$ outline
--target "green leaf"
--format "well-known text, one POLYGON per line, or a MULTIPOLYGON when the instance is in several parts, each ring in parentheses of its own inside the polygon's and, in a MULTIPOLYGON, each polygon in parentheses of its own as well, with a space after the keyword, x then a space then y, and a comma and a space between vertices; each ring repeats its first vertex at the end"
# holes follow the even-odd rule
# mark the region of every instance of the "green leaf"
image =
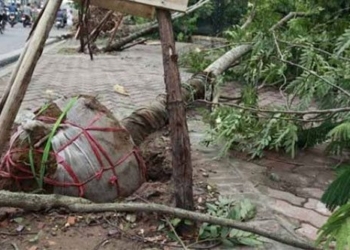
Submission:
POLYGON ((193 221, 189 220, 184 220, 184 224, 187 225, 191 226, 194 225, 193 221))
POLYGON ((227 227, 223 227, 221 230, 221 238, 225 238, 228 237, 229 233, 230 233, 230 229, 227 227))
POLYGON ((210 203, 206 203, 207 208, 212 211, 215 212, 217 210, 217 206, 215 206, 215 205, 210 203))
POLYGON ((227 239, 222 239, 222 242, 224 246, 229 247, 234 247, 235 245, 233 242, 227 239))
POLYGON ((238 233, 239 235, 239 230, 235 229, 231 229, 230 234, 229 232, 229 237, 232 238, 237 237, 238 233))
POLYGON ((342 170, 342 172, 329 186, 326 190, 321 199, 322 202, 326 204, 326 207, 332 211, 333 210, 337 207, 346 204, 350 199, 350 166, 348 166, 347 169, 342 170))
POLYGON ((12 220, 19 224, 21 224, 22 223, 24 219, 21 217, 17 217, 12 220))
POLYGON ((249 246, 255 246, 262 245, 262 242, 253 238, 239 238, 238 240, 241 244, 249 246))
POLYGON ((212 238, 215 238, 219 236, 218 231, 218 226, 214 225, 211 225, 210 228, 210 233, 212 238))
POLYGON ((175 218, 170 221, 171 223, 174 227, 178 226, 178 225, 182 220, 178 218, 175 218))

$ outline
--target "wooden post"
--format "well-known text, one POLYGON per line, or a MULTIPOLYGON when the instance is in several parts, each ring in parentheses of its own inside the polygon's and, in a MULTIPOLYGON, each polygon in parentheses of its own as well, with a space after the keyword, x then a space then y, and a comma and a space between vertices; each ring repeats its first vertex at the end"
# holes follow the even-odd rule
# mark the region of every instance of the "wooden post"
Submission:
POLYGON ((8 98, 0 115, 0 152, 3 152, 5 145, 10 136, 11 129, 30 82, 36 65, 41 55, 45 45, 45 42, 53 25, 58 10, 63 0, 49 0, 42 16, 28 43, 28 48, 22 52, 23 53, 23 59, 18 61, 17 69, 19 69, 10 92, 8 98))
POLYGON ((169 111, 169 115, 170 133, 172 149, 172 162, 176 207, 190 210, 194 210, 193 191, 192 169, 190 143, 186 118, 185 106, 182 97, 180 76, 177 61, 178 57, 176 53, 174 37, 170 11, 167 10, 157 9, 157 18, 159 25, 159 31, 162 45, 162 49, 164 73, 164 77, 166 86, 167 98, 167 107, 169 111))

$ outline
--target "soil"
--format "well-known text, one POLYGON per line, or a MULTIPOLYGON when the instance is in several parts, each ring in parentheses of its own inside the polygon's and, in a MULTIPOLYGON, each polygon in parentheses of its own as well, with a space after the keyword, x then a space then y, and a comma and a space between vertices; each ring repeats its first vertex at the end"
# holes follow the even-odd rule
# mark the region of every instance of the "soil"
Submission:
MULTIPOLYGON (((47 212, 28 213, 20 209, 10 208, 0 208, 0 249, 26 249, 30 250, 53 249, 95 249, 143 249, 147 248, 160 249, 174 248, 178 244, 166 235, 169 230, 167 224, 163 230, 158 230, 159 226, 165 224, 164 217, 153 214, 138 213, 134 215, 122 213, 67 214, 65 210, 51 210, 47 212)), ((171 173, 169 138, 167 128, 152 135, 141 145, 140 149, 148 167, 147 182, 134 194, 125 201, 146 202, 152 202, 174 206, 171 173)), ((196 210, 203 212, 205 202, 215 200, 217 196, 214 188, 208 188, 203 172, 210 171, 210 164, 198 166, 194 165, 194 191, 196 210)), ((199 155, 195 155, 193 160, 195 161, 199 155)))

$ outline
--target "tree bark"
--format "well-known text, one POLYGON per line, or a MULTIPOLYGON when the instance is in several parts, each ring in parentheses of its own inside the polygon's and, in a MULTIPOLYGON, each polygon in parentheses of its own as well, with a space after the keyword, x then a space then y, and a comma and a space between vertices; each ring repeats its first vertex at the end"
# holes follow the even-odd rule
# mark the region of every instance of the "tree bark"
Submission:
MULTIPOLYGON (((155 102, 153 102, 150 106, 141 108, 136 110, 128 117, 124 118, 121 122, 131 135, 136 145, 140 145, 144 141, 146 137, 162 128, 169 123, 169 116, 166 107, 166 99, 164 95, 160 95, 155 102)), ((223 73, 234 62, 250 51, 251 47, 250 45, 241 45, 229 51, 206 68, 204 72, 200 72, 192 76, 182 87, 182 97, 185 102, 204 98, 205 90, 207 85, 212 83, 213 78, 223 73)))
POLYGON ((46 40, 52 27, 58 10, 63 0, 49 0, 42 16, 28 43, 28 48, 23 51, 23 58, 18 63, 16 70, 18 67, 18 73, 15 77, 15 79, 7 100, 1 113, 0 118, 0 152, 3 152, 6 143, 10 136, 11 130, 13 124, 32 77, 35 68, 44 48, 46 40))
POLYGON ((282 243, 303 249, 314 250, 318 249, 308 243, 291 239, 288 237, 282 236, 254 227, 247 225, 247 223, 238 222, 233 220, 211 216, 210 215, 193 212, 181 209, 158 204, 130 203, 113 203, 95 204, 88 200, 81 198, 72 197, 57 195, 44 195, 21 193, 14 193, 6 191, 0 191, 0 207, 15 207, 33 211, 46 210, 54 208, 65 208, 72 212, 84 213, 93 212, 105 212, 109 211, 114 212, 146 212, 150 213, 155 212, 157 213, 171 215, 178 218, 188 219, 201 222, 205 222, 217 225, 226 226, 253 233, 282 243))
POLYGON ((181 91, 181 81, 178 67, 176 50, 170 11, 167 10, 157 9, 157 18, 159 25, 159 31, 162 44, 162 50, 164 73, 164 77, 167 95, 167 107, 169 114, 170 134, 172 149, 172 159, 173 177, 175 189, 175 197, 176 207, 188 210, 194 210, 193 188, 192 167, 190 143, 186 118, 186 112, 181 91))

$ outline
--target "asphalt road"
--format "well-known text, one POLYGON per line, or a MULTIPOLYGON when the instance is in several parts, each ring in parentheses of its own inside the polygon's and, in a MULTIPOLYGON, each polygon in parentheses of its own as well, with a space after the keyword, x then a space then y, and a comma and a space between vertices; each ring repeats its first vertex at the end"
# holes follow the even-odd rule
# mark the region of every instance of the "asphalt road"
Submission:
POLYGON ((0 34, 0 55, 8 53, 12 51, 17 50, 23 47, 30 31, 30 28, 22 28, 24 27, 20 23, 11 28, 8 24, 3 34, 0 34))
MULTIPOLYGON (((8 26, 7 24, 4 34, 0 34, 0 55, 6 54, 11 52, 22 48, 23 47, 28 36, 30 31, 30 28, 23 28, 22 24, 18 22, 12 29, 9 24, 8 26)), ((50 37, 66 34, 67 33, 67 29, 62 29, 58 30, 55 28, 53 28, 50 34, 50 37)))

